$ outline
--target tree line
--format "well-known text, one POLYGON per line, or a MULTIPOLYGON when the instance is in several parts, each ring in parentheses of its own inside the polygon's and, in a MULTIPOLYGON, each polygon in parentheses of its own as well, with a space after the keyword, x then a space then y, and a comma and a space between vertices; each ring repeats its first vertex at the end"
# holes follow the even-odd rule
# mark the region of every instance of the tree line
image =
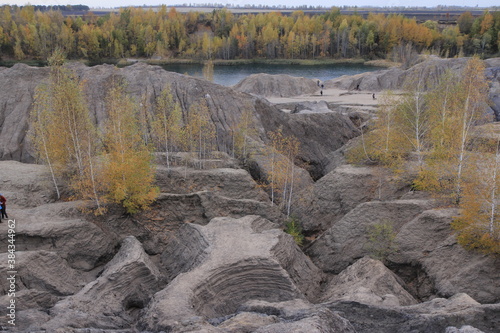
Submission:
POLYGON ((191 12, 183 14, 163 6, 156 11, 139 8, 123 8, 118 12, 99 17, 91 13, 76 17, 64 17, 60 11, 52 10, 44 12, 36 10, 33 6, 16 7, 4 6, 0 8, 0 56, 5 58, 46 60, 56 47, 62 48, 69 58, 96 60, 108 58, 141 57, 157 56, 203 60, 218 59, 251 59, 260 57, 296 59, 365 57, 363 58, 384 58, 391 55, 401 56, 405 48, 409 47, 418 52, 426 52, 446 57, 478 54, 489 56, 499 53, 500 27, 500 12, 485 12, 479 17, 473 17, 469 11, 459 17, 457 25, 440 26, 437 22, 428 20, 420 25, 415 19, 396 14, 385 15, 372 13, 366 19, 359 15, 342 15, 338 8, 323 14, 308 15, 299 10, 287 16, 277 12, 254 14, 236 15, 225 9, 217 9, 210 13, 191 12))
POLYGON ((472 58, 461 73, 455 73, 450 70, 434 80, 424 76, 424 70, 407 81, 402 95, 387 94, 382 100, 380 109, 371 131, 361 137, 360 143, 348 153, 348 157, 351 162, 377 163, 388 167, 407 178, 416 190, 425 190, 435 194, 444 201, 446 205, 453 205, 462 209, 460 215, 454 219, 452 226, 457 230, 459 243, 468 249, 478 249, 487 253, 500 253, 500 138, 498 133, 482 133, 477 126, 487 121, 486 114, 489 88, 484 72, 484 63, 477 58, 472 58))
MULTIPOLYGON (((32 5, 36 12, 37 11, 43 11, 41 12, 55 10, 65 12, 86 12, 90 10, 90 7, 86 5, 32 5)), ((19 8, 25 7, 23 6, 19 6, 19 8)), ((16 7, 15 5, 12 7, 16 7)))

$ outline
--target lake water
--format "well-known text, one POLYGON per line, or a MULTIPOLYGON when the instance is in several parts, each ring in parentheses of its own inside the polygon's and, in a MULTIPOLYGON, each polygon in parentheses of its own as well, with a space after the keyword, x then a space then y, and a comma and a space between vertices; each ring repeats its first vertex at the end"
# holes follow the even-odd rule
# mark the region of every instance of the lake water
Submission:
MULTIPOLYGON (((382 69, 381 67, 369 66, 358 64, 341 64, 319 65, 294 65, 247 64, 243 65, 219 66, 214 66, 214 82, 226 86, 231 86, 236 84, 246 77, 252 74, 264 73, 271 74, 285 74, 297 77, 302 77, 316 79, 323 81, 329 80, 344 75, 353 75, 365 72, 374 71, 382 69)), ((190 75, 196 77, 203 77, 202 70, 203 66, 199 64, 170 64, 162 66, 165 70, 190 75)))

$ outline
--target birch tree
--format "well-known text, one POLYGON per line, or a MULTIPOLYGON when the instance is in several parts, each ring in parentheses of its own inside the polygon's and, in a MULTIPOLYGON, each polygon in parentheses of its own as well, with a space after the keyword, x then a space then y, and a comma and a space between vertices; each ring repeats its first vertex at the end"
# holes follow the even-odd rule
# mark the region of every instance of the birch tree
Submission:
POLYGON ((51 127, 54 123, 52 120, 54 116, 51 106, 49 94, 47 90, 47 86, 39 86, 36 90, 34 101, 34 107, 30 116, 32 125, 32 129, 30 138, 34 146, 34 151, 38 159, 48 166, 58 199, 61 197, 58 179, 61 171, 60 169, 61 165, 59 164, 54 164, 57 158, 54 153, 54 147, 52 147, 51 133, 56 132, 51 127))
POLYGON ((104 142, 106 149, 106 153, 103 172, 106 180, 107 196, 111 202, 121 204, 128 212, 132 214, 148 207, 158 195, 158 188, 154 186, 154 178, 155 172, 152 155, 149 147, 145 145, 141 135, 140 127, 137 117, 138 106, 126 92, 123 84, 114 83, 108 92, 106 99, 106 108, 108 116, 105 126, 104 142))
POLYGON ((429 140, 431 147, 426 159, 425 165, 420 171, 415 183, 418 188, 428 190, 432 192, 447 196, 453 196, 453 180, 455 177, 455 159, 457 147, 457 114, 459 100, 455 97, 459 92, 458 82, 460 82, 460 75, 449 70, 437 79, 438 81, 427 94, 426 99, 429 110, 429 140))
POLYGON ((187 122, 185 129, 186 140, 189 147, 189 151, 197 154, 199 168, 203 168, 203 159, 207 159, 207 154, 212 151, 215 145, 214 141, 216 136, 215 127, 210 117, 210 113, 205 101, 204 101, 193 104, 189 109, 187 122))
POLYGON ((174 102, 173 97, 169 89, 165 88, 157 98, 154 111, 154 118, 152 127, 154 135, 158 148, 166 153, 166 160, 167 168, 170 168, 170 153, 176 146, 180 144, 180 139, 182 123, 182 112, 179 104, 174 102))
POLYGON ((234 158, 236 156, 240 157, 243 161, 245 163, 248 156, 248 149, 249 143, 251 136, 255 135, 257 131, 256 130, 253 118, 253 113, 250 108, 246 108, 243 112, 237 124, 231 128, 232 136, 232 152, 234 158))
POLYGON ((400 171, 404 160, 412 148, 409 141, 402 131, 400 121, 405 118, 397 113, 402 110, 399 106, 400 100, 398 96, 390 91, 380 97, 380 107, 368 133, 362 134, 360 143, 347 152, 347 160, 351 163, 359 163, 363 162, 374 163, 378 163, 391 169, 398 172, 400 171))
POLYGON ((416 155, 419 168, 422 168, 424 161, 424 153, 427 148, 426 140, 429 128, 429 113, 425 102, 426 98, 425 85, 425 78, 421 71, 418 75, 408 80, 405 85, 405 94, 402 96, 395 113, 398 134, 403 135, 407 142, 407 145, 416 155))
POLYGON ((495 253, 500 254, 500 211, 499 207, 500 203, 500 140, 498 137, 496 142, 489 145, 489 153, 483 153, 472 158, 467 172, 471 174, 467 182, 463 186, 462 198, 460 202, 461 214, 453 220, 452 227, 458 232, 457 239, 460 245, 468 249, 475 249, 487 253, 495 253))
POLYGON ((489 87, 484 73, 485 69, 484 63, 479 58, 475 57, 468 61, 465 69, 462 74, 462 79, 459 84, 458 89, 458 93, 455 97, 458 101, 456 116, 456 121, 458 126, 457 145, 455 190, 455 202, 459 203, 461 198, 463 174, 467 156, 467 149, 472 137, 472 129, 480 120, 484 118, 487 105, 489 87))
POLYGON ((290 216, 295 188, 296 176, 296 167, 294 162, 300 150, 300 144, 297 138, 290 136, 285 136, 281 129, 269 133, 270 142, 266 148, 265 154, 270 159, 267 174, 268 187, 271 193, 271 204, 278 204, 283 211, 290 216))
POLYGON ((98 154, 98 143, 95 125, 91 121, 83 95, 83 86, 70 70, 62 66, 62 62, 57 53, 52 57, 51 73, 49 83, 40 85, 37 89, 33 111, 31 116, 33 121, 33 134, 35 150, 42 161, 48 165, 58 197, 60 197, 59 183, 65 182, 73 192, 73 196, 78 199, 89 199, 94 201, 97 207, 96 212, 102 213, 101 201, 102 193, 99 184, 97 167, 94 160, 98 154))
POLYGON ((474 137, 473 132, 474 127, 484 121, 486 112, 489 87, 484 72, 485 66, 479 58, 472 58, 467 63, 465 68, 458 78, 451 74, 446 74, 428 98, 430 107, 431 120, 430 139, 432 148, 426 166, 421 172, 416 182, 420 188, 437 192, 449 196, 455 204, 460 204, 464 183, 468 180, 464 178, 474 137))

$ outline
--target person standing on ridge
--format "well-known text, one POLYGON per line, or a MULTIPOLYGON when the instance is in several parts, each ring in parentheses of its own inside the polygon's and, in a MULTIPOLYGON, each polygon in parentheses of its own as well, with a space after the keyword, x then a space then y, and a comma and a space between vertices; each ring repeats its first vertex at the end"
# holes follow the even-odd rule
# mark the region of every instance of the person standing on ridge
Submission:
POLYGON ((1 218, 7 218, 8 220, 8 216, 6 212, 6 198, 0 192, 0 196, 1 214, 1 218))

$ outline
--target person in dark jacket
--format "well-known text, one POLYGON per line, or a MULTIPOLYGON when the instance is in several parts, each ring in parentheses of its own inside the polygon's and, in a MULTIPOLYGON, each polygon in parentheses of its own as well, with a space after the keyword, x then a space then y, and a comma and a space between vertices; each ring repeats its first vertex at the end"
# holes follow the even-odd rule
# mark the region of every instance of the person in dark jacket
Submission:
POLYGON ((6 212, 6 201, 7 201, 5 197, 0 192, 0 197, 1 213, 1 217, 3 218, 7 218, 8 220, 8 216, 6 212))

